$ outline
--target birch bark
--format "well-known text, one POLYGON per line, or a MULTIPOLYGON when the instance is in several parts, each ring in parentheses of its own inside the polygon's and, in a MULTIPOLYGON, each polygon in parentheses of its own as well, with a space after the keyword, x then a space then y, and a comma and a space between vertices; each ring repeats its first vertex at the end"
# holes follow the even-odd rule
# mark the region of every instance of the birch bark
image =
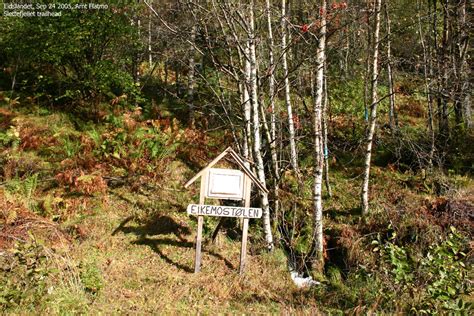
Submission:
POLYGON ((188 73, 188 93, 189 121, 191 125, 194 125, 194 107, 193 103, 194 99, 195 72, 195 65, 194 48, 196 28, 193 24, 191 31, 191 35, 190 42, 191 40, 190 54, 188 62, 188 68, 189 66, 188 73))
POLYGON ((375 134, 377 109, 378 102, 377 97, 378 69, 379 34, 380 32, 380 22, 381 0, 375 0, 375 21, 373 45, 372 71, 371 92, 371 99, 369 123, 367 132, 366 143, 366 153, 365 158, 363 179, 361 193, 361 201, 362 215, 366 215, 369 211, 369 182, 373 139, 375 134))
POLYGON ((251 156, 251 136, 252 132, 251 127, 251 106, 252 108, 250 97, 249 90, 251 79, 251 73, 250 50, 250 41, 247 41, 245 48, 244 55, 244 60, 245 66, 244 68, 245 84, 243 84, 243 101, 242 99, 244 110, 244 128, 245 132, 244 139, 244 157, 250 160, 251 156))
POLYGON ((275 69, 274 61, 274 57, 273 50, 274 44, 272 27, 271 18, 271 9, 270 0, 266 0, 267 21, 268 29, 269 51, 269 87, 270 109, 270 133, 271 139, 269 140, 273 167, 276 179, 280 178, 279 177, 279 169, 276 148, 276 124, 275 101, 275 86, 274 67, 275 69))
POLYGON ((326 36, 326 0, 322 0, 321 15, 321 24, 319 40, 316 55, 317 53, 317 62, 316 81, 315 98, 313 111, 314 143, 314 159, 315 163, 314 168, 314 188, 313 195, 314 217, 314 240, 316 253, 318 262, 322 263, 323 259, 323 222, 322 189, 323 167, 324 162, 323 149, 323 135, 322 124, 323 108, 324 76, 325 48, 326 36))
MULTIPOLYGON (((432 62, 431 51, 428 51, 425 42, 422 25, 421 14, 421 0, 418 0, 418 16, 419 28, 420 42, 423 48, 424 74, 425 92, 427 96, 428 114, 428 131, 430 139, 430 151, 428 159, 428 166, 431 171, 433 165, 433 161, 435 149, 435 136, 434 125, 433 100, 433 96, 431 92, 430 81, 432 78, 432 62)), ((431 5, 428 3, 429 7, 431 5)))
MULTIPOLYGON (((253 142, 254 156, 256 164, 257 174, 260 181, 266 187, 266 183, 263 158, 261 151, 260 121, 259 117, 258 94, 257 71, 255 39, 254 7, 254 0, 251 1, 250 10, 249 49, 250 53, 249 55, 250 63, 250 80, 249 84, 253 116, 253 142)), ((273 251, 273 239, 270 220, 270 211, 268 199, 268 194, 264 192, 260 192, 263 214, 263 228, 268 249, 273 251)))
POLYGON ((285 95, 285 103, 287 108, 288 120, 289 132, 290 154, 290 160, 292 168, 298 173, 297 153, 296 148, 295 135, 295 131, 293 117, 293 112, 291 103, 290 88, 288 67, 287 60, 287 50, 288 50, 286 38, 287 38, 286 5, 286 0, 282 0, 281 12, 282 16, 281 24, 282 32, 282 62, 284 79, 285 95))
POLYGON ((153 62, 152 51, 152 26, 151 13, 149 13, 148 16, 148 48, 149 66, 151 70, 153 62))
POLYGON ((389 125, 393 133, 398 126, 398 122, 396 110, 395 105, 395 96, 393 79, 392 66, 391 43, 391 22, 389 14, 387 2, 384 2, 384 8, 386 21, 387 37, 387 71, 389 90, 389 125))
MULTIPOLYGON (((279 167, 277 153, 276 123, 275 92, 275 85, 274 68, 275 70, 273 49, 274 45, 271 17, 271 9, 270 0, 266 0, 267 22, 268 29, 269 51, 269 88, 270 110, 270 130, 268 134, 268 140, 270 148, 274 177, 273 185, 274 205, 274 219, 279 210, 279 188, 278 184, 279 176, 279 167)), ((263 118, 266 113, 262 113, 263 118)), ((275 226, 276 220, 274 224, 275 226)))
POLYGON ((324 65, 324 78, 323 85, 324 83, 324 88, 323 92, 324 96, 322 108, 322 124, 323 136, 323 140, 324 172, 324 179, 329 198, 332 197, 332 190, 330 185, 329 176, 329 168, 328 137, 328 123, 327 114, 329 103, 328 93, 327 80, 327 65, 325 60, 324 65))

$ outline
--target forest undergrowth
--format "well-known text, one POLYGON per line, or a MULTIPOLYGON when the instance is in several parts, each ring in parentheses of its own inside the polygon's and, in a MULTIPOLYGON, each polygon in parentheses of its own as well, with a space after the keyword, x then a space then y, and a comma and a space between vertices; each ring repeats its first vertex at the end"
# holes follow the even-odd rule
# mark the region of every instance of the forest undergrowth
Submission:
MULTIPOLYGON (((231 141, 231 136, 219 131, 205 132, 197 128, 186 128, 172 115, 153 119, 138 108, 105 113, 98 122, 88 121, 70 114, 31 104, 13 103, 3 95, 0 124, 1 160, 0 188, 1 222, 0 305, 4 313, 145 313, 189 311, 211 312, 340 313, 356 314, 376 312, 399 313, 464 313, 472 308, 472 241, 474 189, 470 175, 431 173, 390 161, 393 154, 385 152, 382 142, 373 171, 372 190, 374 212, 362 219, 357 210, 360 168, 354 157, 336 149, 331 159, 332 198, 325 196, 325 266, 323 274, 313 275, 322 285, 300 290, 293 284, 288 273, 288 260, 298 264, 301 272, 312 273, 306 266, 309 243, 304 216, 311 211, 311 180, 305 178, 302 184, 290 171, 283 174, 281 188, 282 202, 280 215, 286 224, 278 228, 277 250, 266 253, 262 228, 258 221, 251 222, 249 266, 244 276, 237 275, 240 231, 236 222, 228 221, 215 243, 208 241, 218 221, 206 217, 204 229, 205 240, 202 273, 193 275, 195 219, 185 214, 186 204, 197 201, 198 188, 184 189, 183 184, 231 141)), ((339 134, 351 133, 351 121, 335 117, 339 134)), ((389 145, 391 136, 380 134, 381 141, 389 145)), ((312 171, 309 163, 300 170, 303 175, 312 171)))
MULTIPOLYGON (((472 106, 472 6, 469 1, 345 0, 291 1, 119 1, 101 5, 72 3, 7 4, 0 8, 0 234, 0 314, 242 314, 472 314, 473 306, 474 140, 472 106), (230 145, 261 182, 252 190, 251 206, 262 208, 262 218, 250 220, 246 272, 238 275, 242 220, 204 217, 202 269, 198 275, 193 273, 196 231, 202 222, 186 214, 186 205, 198 202, 200 192, 197 183, 185 190, 184 184, 230 145), (314 286, 298 287, 305 280, 314 286)), ((215 167, 235 167, 228 156, 215 167)), ((208 201, 236 205, 238 201, 208 201)))

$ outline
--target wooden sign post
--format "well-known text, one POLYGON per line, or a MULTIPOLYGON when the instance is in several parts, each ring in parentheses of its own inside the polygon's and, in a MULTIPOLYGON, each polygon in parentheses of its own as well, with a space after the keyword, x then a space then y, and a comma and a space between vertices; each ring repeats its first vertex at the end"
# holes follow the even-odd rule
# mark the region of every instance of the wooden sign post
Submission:
POLYGON ((201 256, 203 221, 203 216, 234 217, 238 217, 243 218, 242 231, 242 238, 239 273, 243 274, 245 267, 247 247, 247 238, 248 234, 249 218, 260 218, 263 211, 259 208, 250 208, 251 190, 252 182, 261 190, 267 193, 269 192, 260 182, 257 177, 246 165, 240 157, 229 147, 185 184, 185 189, 201 176, 199 204, 191 204, 187 206, 187 214, 197 216, 198 222, 196 241, 195 266, 194 272, 199 273, 201 264, 201 256), (215 199, 238 200, 243 201, 244 207, 236 207, 213 205, 205 205, 205 198, 215 199), (230 155, 241 170, 211 168, 226 155, 230 155))
MULTIPOLYGON (((246 258, 247 248, 247 238, 248 232, 249 218, 245 217, 243 221, 242 228, 242 240, 240 258, 239 274, 243 274, 243 273, 245 269, 246 258)), ((251 183, 250 179, 247 175, 245 178, 245 191, 244 206, 247 208, 251 207, 250 206, 251 190, 251 183)))
MULTIPOLYGON (((194 272, 197 273, 200 271, 201 255, 202 234, 203 226, 203 215, 198 215, 198 225, 196 241, 195 265, 195 269, 194 272)), ((201 177, 200 194, 199 203, 204 205, 205 199, 205 193, 207 178, 207 174, 203 174, 202 179, 201 177)))

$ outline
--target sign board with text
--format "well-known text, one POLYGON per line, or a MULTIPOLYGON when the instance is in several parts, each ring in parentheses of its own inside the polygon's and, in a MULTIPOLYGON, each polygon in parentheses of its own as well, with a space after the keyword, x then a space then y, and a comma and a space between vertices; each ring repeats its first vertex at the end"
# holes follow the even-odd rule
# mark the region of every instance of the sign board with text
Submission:
POLYGON ((187 212, 189 215, 202 216, 232 217, 253 218, 261 218, 262 214, 262 209, 260 208, 230 207, 232 206, 207 205, 203 205, 191 204, 187 206, 187 212))
MULTIPOLYGON (((196 242, 195 265, 195 273, 200 272, 201 260, 201 251, 204 216, 231 217, 242 218, 242 239, 240 261, 240 275, 244 272, 246 259, 248 227, 250 218, 262 218, 262 208, 250 208, 251 196, 251 185, 253 184, 262 192, 269 193, 265 186, 249 168, 250 164, 237 154, 232 148, 228 147, 205 167, 190 179, 184 186, 186 188, 200 178, 200 185, 199 204, 190 204, 187 208, 187 214, 197 216, 197 229, 196 242), (205 198, 212 199, 234 200, 243 201, 243 206, 239 207, 215 205, 205 205, 205 198), (216 164, 225 157, 230 158, 239 166, 240 170, 212 168, 216 164)), ((213 235, 216 236, 223 219, 221 219, 213 235)))

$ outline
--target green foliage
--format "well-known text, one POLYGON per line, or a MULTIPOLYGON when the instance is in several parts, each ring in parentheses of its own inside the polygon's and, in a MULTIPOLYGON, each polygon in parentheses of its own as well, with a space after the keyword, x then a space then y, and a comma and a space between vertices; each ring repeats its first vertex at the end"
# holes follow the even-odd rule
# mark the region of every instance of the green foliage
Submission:
POLYGON ((59 315, 84 315, 88 310, 90 303, 89 299, 88 294, 84 292, 82 288, 73 286, 67 286, 61 285, 55 289, 49 298, 48 308, 52 309, 53 313, 59 315))
POLYGON ((162 160, 166 157, 170 156, 178 147, 179 143, 174 141, 172 135, 167 133, 162 132, 155 128, 141 128, 136 131, 134 136, 138 139, 142 139, 141 145, 138 150, 135 154, 140 157, 144 151, 147 151, 152 159, 162 160))
POLYGON ((462 309, 462 307, 468 307, 461 301, 460 294, 467 294, 469 289, 466 281, 468 277, 468 270, 464 262, 466 255, 463 251, 465 247, 465 239, 458 233, 454 227, 450 227, 451 231, 445 241, 438 245, 431 246, 427 254, 420 262, 426 273, 426 277, 430 282, 426 290, 431 296, 434 299, 442 302, 442 307, 447 310, 454 311, 462 309))
POLYGON ((389 261, 392 266, 392 270, 391 271, 397 284, 400 283, 408 284, 413 281, 413 263, 410 259, 405 248, 396 245, 392 243, 388 243, 386 246, 386 251, 387 261, 389 261))
POLYGON ((362 79, 355 79, 353 80, 342 82, 329 82, 331 94, 329 96, 330 100, 329 101, 331 105, 331 110, 338 114, 349 114, 362 119, 364 118, 364 97, 362 92, 364 91, 364 83, 362 79))
POLYGON ((46 293, 46 279, 50 272, 46 265, 46 256, 43 247, 35 242, 18 244, 11 252, 4 252, 0 257, 0 311, 4 312, 22 305, 27 306, 29 310, 34 310, 36 305, 42 301, 43 297, 46 293))
MULTIPOLYGON (((417 259, 408 246, 397 245, 393 242, 395 234, 381 248, 381 257, 388 265, 387 269, 384 265, 381 270, 389 272, 395 283, 399 284, 398 291, 405 293, 413 291, 422 292, 411 302, 406 302, 412 305, 411 310, 420 313, 431 314, 446 311, 452 312, 459 311, 467 311, 468 304, 462 300, 462 295, 469 293, 469 285, 467 281, 467 268, 464 262, 466 255, 463 251, 466 246, 465 240, 461 234, 457 232, 455 228, 451 227, 447 238, 438 244, 430 246, 426 255, 417 259)), ((372 244, 378 244, 377 240, 372 244)))
MULTIPOLYGON (((118 159, 130 159, 134 160, 144 158, 160 161, 165 158, 170 156, 179 146, 179 142, 176 133, 172 131, 162 131, 158 128, 154 127, 140 127, 132 131, 127 131, 123 129, 124 123, 121 117, 111 115, 107 117, 108 126, 112 128, 110 133, 101 134, 95 129, 90 130, 88 133, 95 145, 94 153, 98 156, 103 157, 112 157, 118 159)), ((177 131, 178 135, 182 132, 177 131)))
POLYGON ((19 132, 17 128, 13 126, 11 126, 6 132, 0 131, 0 144, 3 146, 8 147, 17 148, 20 143, 20 137, 19 132))
POLYGON ((38 175, 39 174, 35 173, 23 179, 15 178, 10 180, 6 182, 5 188, 8 193, 13 195, 22 200, 26 207, 32 207, 34 204, 33 197, 36 190, 38 186, 38 175))
POLYGON ((71 158, 73 157, 79 152, 81 145, 79 141, 75 140, 73 136, 68 135, 63 137, 62 136, 61 140, 66 157, 71 158))
POLYGON ((85 290, 91 294, 96 295, 100 292, 104 285, 104 282, 100 270, 95 262, 87 262, 82 264, 80 270, 80 278, 85 290))
MULTIPOLYGON (((32 19, 4 18, 0 22, 0 49, 3 53, 0 62, 1 67, 13 66, 16 70, 17 87, 30 93, 32 90, 37 99, 57 103, 68 103, 75 102, 79 99, 94 99, 104 96, 112 98, 118 95, 127 94, 132 97, 138 95, 138 90, 131 75, 132 61, 129 57, 134 55, 139 50, 138 33, 130 23, 129 13, 120 10, 119 5, 117 10, 63 10, 61 18, 47 17, 32 19)), ((12 85, 8 81, 2 88, 7 91, 12 85)))

